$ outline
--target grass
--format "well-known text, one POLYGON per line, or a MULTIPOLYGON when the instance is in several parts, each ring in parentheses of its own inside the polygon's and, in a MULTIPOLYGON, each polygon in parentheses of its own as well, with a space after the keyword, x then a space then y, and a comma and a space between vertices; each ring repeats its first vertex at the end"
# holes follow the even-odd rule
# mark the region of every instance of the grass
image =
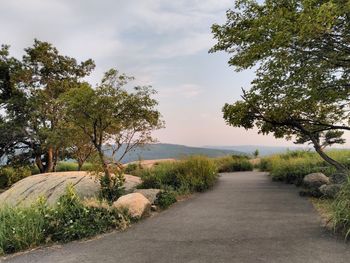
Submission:
POLYGON ((332 203, 331 208, 331 212, 332 214, 331 219, 334 226, 334 230, 342 232, 345 236, 346 239, 349 239, 350 235, 350 181, 349 181, 343 185, 341 190, 336 197, 332 203))
POLYGON ((214 161, 218 169, 219 174, 220 173, 226 172, 247 171, 252 171, 253 169, 253 165, 246 156, 227 156, 223 157, 215 158, 214 161))
MULTIPOLYGON (((328 176, 337 171, 320 158, 318 154, 314 152, 302 151, 294 151, 284 154, 280 154, 274 155, 267 157, 261 159, 260 166, 261 171, 269 171, 270 175, 274 181, 283 181, 287 183, 293 183, 297 185, 300 185, 304 176, 310 173, 317 172, 322 172, 328 176)), ((350 150, 335 150, 333 151, 329 151, 327 152, 331 157, 340 162, 344 164, 350 168, 350 150)))
POLYGON ((69 186, 65 193, 53 207, 47 206, 45 200, 41 200, 29 207, 0 207, 0 255, 7 254, 34 247, 43 244, 55 242, 67 242, 73 240, 89 237, 97 234, 106 232, 112 229, 122 229, 129 223, 129 219, 125 211, 120 211, 102 203, 94 202, 93 206, 86 205, 81 201, 75 193, 73 186, 69 186))
POLYGON ((138 187, 143 188, 153 188, 170 189, 182 194, 192 192, 199 192, 204 191, 213 186, 217 178, 217 168, 213 160, 202 156, 193 156, 178 162, 161 163, 153 168, 140 170, 140 175, 144 182, 138 187))
POLYGON ((45 242, 45 227, 47 224, 45 217, 45 209, 43 209, 42 204, 38 203, 28 208, 19 208, 5 207, 1 208, 0 213, 0 254, 6 254, 37 246, 45 242))

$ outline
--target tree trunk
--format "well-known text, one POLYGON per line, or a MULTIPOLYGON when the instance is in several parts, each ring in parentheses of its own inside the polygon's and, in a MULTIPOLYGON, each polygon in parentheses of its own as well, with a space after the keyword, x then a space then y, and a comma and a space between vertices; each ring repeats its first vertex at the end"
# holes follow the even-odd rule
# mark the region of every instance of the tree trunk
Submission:
POLYGON ((77 160, 78 164, 78 171, 81 171, 82 167, 84 163, 81 159, 79 159, 77 160))
POLYGON ((53 172, 54 167, 53 156, 53 148, 51 147, 50 146, 47 152, 47 159, 45 167, 45 172, 53 172))
POLYGON ((36 155, 35 158, 35 162, 38 168, 40 173, 44 173, 45 171, 45 169, 42 163, 41 157, 40 155, 36 155))
POLYGON ((99 156, 102 166, 103 170, 105 174, 105 176, 106 176, 110 179, 111 179, 111 175, 109 170, 108 167, 107 163, 105 162, 104 155, 101 149, 98 149, 98 152, 99 156))
POLYGON ((333 159, 325 153, 322 149, 322 148, 315 138, 311 138, 312 141, 314 145, 314 147, 316 151, 321 157, 324 160, 328 163, 336 168, 337 172, 342 173, 349 174, 349 170, 347 167, 333 159))

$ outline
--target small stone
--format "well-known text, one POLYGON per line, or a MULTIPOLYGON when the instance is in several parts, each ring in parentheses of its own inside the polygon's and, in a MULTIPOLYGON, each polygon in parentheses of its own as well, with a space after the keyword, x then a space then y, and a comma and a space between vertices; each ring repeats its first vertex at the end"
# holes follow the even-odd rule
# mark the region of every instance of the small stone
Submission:
POLYGON ((152 205, 151 207, 151 211, 157 211, 157 206, 156 205, 152 205))
POLYGON ((322 194, 326 197, 331 198, 335 198, 338 193, 339 192, 341 188, 341 184, 331 184, 329 185, 322 185, 319 189, 322 194))

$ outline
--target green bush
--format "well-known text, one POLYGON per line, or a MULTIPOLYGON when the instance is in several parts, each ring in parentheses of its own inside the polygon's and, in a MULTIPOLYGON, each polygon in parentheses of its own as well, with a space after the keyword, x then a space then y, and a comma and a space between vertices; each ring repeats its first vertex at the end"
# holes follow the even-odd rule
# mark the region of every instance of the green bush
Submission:
POLYGON ((67 190, 66 194, 60 198, 56 206, 50 210, 47 216, 49 223, 48 227, 46 231, 52 241, 66 242, 91 236, 105 232, 110 229, 118 227, 120 220, 124 217, 115 210, 98 207, 85 207, 76 194, 72 186, 69 186, 67 190))
MULTIPOLYGON (((314 152, 304 151, 291 151, 284 154, 279 154, 267 157, 261 159, 260 166, 260 170, 265 171, 269 171, 270 175, 274 181, 283 181, 287 183, 293 183, 299 186, 306 174, 317 172, 321 172, 329 176, 337 171, 334 168, 326 163, 318 154, 314 152)), ((346 150, 338 151, 329 151, 327 152, 331 157, 344 164, 350 168, 350 151, 346 150)))
POLYGON ((176 196, 174 192, 170 191, 162 191, 157 194, 156 204, 155 202, 155 204, 159 206, 161 209, 165 209, 167 208, 174 203, 177 202, 176 196))
POLYGON ((104 199, 108 200, 108 202, 112 203, 118 199, 118 198, 124 194, 124 189, 123 185, 125 181, 123 174, 119 173, 116 172, 116 176, 114 176, 110 178, 104 175, 100 178, 101 189, 99 194, 100 198, 100 199, 104 199))
POLYGON ((130 163, 132 164, 128 164, 125 168, 124 172, 127 174, 136 175, 138 174, 138 170, 142 168, 139 167, 141 166, 135 163, 130 163))
POLYGON ((26 177, 31 175, 31 169, 28 167, 20 167, 16 168, 7 166, 0 168, 0 189, 6 188, 11 186, 18 181, 26 177))
POLYGON ((33 247, 43 243, 46 235, 45 230, 47 225, 47 221, 45 217, 47 208, 43 203, 39 202, 28 208, 20 208, 4 207, 0 209, 0 254, 6 254, 33 247))
POLYGON ((215 164, 213 161, 205 157, 199 156, 193 156, 181 161, 169 163, 162 163, 149 169, 144 169, 141 174, 143 182, 139 187, 142 188, 170 188, 179 192, 184 192, 203 191, 213 186, 217 178, 217 172, 215 164))
POLYGON ((245 171, 252 171, 253 169, 253 164, 250 163, 248 158, 244 156, 227 156, 225 157, 217 158, 216 157, 215 162, 218 168, 218 172, 222 173, 225 172, 245 171))
POLYGON ((50 242, 65 242, 92 236, 96 234, 105 232, 111 229, 124 227, 129 221, 126 214, 108 206, 85 206, 79 199, 74 190, 73 186, 68 186, 65 194, 61 197, 55 206, 51 207, 47 206, 45 200, 41 200, 29 207, 4 207, 0 208, 0 254, 6 254, 33 247, 50 242))

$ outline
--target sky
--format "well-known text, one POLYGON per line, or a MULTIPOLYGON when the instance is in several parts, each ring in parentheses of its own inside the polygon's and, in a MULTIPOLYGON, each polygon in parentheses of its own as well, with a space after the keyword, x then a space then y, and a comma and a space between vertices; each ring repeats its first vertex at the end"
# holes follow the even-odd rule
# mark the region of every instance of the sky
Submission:
POLYGON ((236 73, 227 63, 229 56, 224 53, 209 54, 208 50, 215 44, 211 32, 211 24, 225 22, 225 11, 234 6, 234 0, 71 0, 0 0, 0 43, 11 45, 11 54, 16 57, 22 57, 24 48, 32 45, 34 38, 52 43, 62 54, 74 57, 78 60, 94 59, 97 70, 87 79, 92 85, 99 82, 104 72, 111 68, 115 68, 122 72, 135 77, 135 85, 151 85, 159 93, 155 96, 159 102, 159 108, 167 127, 153 133, 159 142, 194 146, 215 145, 256 145, 289 146, 294 144, 281 139, 277 140, 271 136, 258 135, 256 130, 245 131, 244 129, 229 127, 223 121, 221 109, 225 103, 232 103, 240 98, 242 88, 248 88, 250 82, 254 77, 254 70, 236 73))

